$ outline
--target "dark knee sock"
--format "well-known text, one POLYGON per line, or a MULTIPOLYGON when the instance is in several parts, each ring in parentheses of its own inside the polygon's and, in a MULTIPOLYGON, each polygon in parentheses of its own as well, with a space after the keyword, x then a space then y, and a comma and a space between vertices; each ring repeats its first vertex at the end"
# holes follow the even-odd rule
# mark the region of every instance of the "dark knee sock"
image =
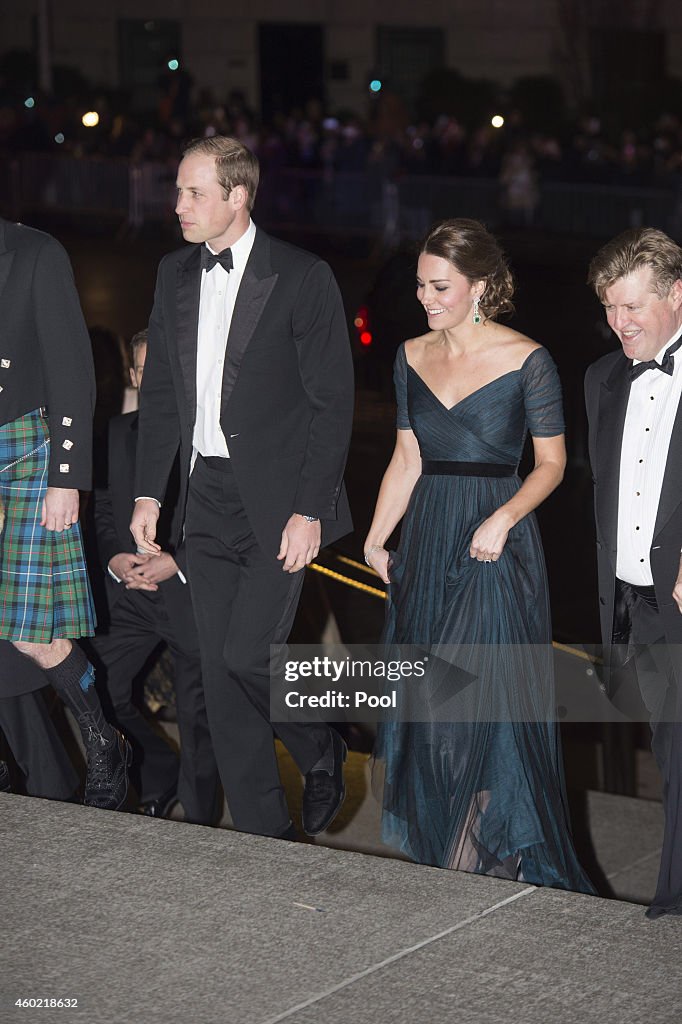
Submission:
POLYGON ((90 740, 92 733, 107 740, 113 737, 113 728, 106 722, 94 683, 94 669, 81 649, 74 643, 68 656, 57 665, 45 671, 46 676, 65 704, 74 715, 83 738, 86 743, 90 740))

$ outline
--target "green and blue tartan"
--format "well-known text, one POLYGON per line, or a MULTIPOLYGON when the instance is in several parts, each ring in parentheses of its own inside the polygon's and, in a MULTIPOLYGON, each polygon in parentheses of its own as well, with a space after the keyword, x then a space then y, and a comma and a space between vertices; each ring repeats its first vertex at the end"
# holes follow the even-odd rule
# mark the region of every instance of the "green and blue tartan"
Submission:
POLYGON ((0 427, 0 496, 5 507, 5 526, 0 538, 0 639, 45 643, 57 638, 76 638, 94 634, 95 619, 79 523, 62 532, 49 531, 40 525, 43 501, 47 488, 50 447, 48 425, 40 410, 36 410, 0 427))

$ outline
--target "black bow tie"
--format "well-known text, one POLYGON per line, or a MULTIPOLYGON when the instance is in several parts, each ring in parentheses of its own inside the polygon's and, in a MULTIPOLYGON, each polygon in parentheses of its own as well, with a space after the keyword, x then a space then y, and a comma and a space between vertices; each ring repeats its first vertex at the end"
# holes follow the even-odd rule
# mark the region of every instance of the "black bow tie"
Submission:
POLYGON ((634 381, 649 369, 656 369, 672 376, 674 369, 674 354, 682 345, 682 336, 666 350, 660 364, 655 360, 644 361, 631 366, 630 371, 630 380, 634 381))
POLYGON ((231 249, 227 248, 223 250, 217 255, 211 252, 205 244, 201 251, 201 264, 202 270, 209 272, 219 263, 229 273, 233 268, 233 261, 231 249))

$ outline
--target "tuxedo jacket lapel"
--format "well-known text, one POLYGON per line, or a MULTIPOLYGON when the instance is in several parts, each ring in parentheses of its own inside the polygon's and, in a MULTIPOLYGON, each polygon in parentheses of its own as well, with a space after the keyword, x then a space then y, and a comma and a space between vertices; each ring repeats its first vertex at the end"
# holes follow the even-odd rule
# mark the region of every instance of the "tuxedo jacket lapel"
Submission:
POLYGON ((682 500, 682 476, 680 469, 682 462, 682 401, 679 402, 674 423, 668 453, 654 531, 654 539, 664 527, 682 500))
POLYGON ((6 283, 14 257, 14 252, 6 249, 6 243, 4 226, 0 222, 0 298, 6 283))
POLYGON ((278 277, 273 271, 270 258, 270 243, 267 235, 257 229, 256 236, 238 291, 228 336, 223 380, 221 406, 221 419, 224 414, 240 371, 243 356, 253 336, 278 277))
POLYGON ((196 419, 196 374, 201 273, 201 246, 196 245, 186 260, 178 264, 177 273, 176 312, 176 336, 180 366, 184 382, 191 423, 196 419))
POLYGON ((615 552, 617 540, 617 526, 621 446, 630 388, 629 370, 630 362, 623 358, 618 361, 606 380, 602 382, 600 387, 597 435, 598 456, 597 477, 597 498, 596 507, 598 523, 603 537, 609 548, 615 552))

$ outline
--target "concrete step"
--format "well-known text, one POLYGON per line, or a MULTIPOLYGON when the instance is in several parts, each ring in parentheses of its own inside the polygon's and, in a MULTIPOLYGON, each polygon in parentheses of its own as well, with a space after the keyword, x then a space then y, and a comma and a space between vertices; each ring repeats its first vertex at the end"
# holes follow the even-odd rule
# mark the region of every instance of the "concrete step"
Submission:
POLYGON ((354 853, 58 803, 0 794, 0 835, 3 857, 2 926, 0 933, 0 1020, 32 1023, 46 1019, 94 1024, 142 1021, 146 1024, 347 1024, 348 1020, 369 1020, 374 1024, 412 1024, 416 1021, 465 1021, 469 1024, 677 1024, 682 1004, 682 928, 678 917, 649 922, 635 905, 354 853), (16 999, 77 998, 78 1006, 70 1009, 16 1008, 16 999))

